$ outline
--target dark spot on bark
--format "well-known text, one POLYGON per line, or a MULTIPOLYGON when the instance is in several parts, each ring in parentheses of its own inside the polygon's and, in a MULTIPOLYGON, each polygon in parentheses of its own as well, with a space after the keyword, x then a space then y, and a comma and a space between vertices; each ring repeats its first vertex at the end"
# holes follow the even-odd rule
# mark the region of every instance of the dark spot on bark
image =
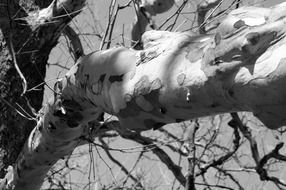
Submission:
POLYGON ((166 114, 167 111, 166 108, 162 107, 161 106, 160 111, 162 114, 166 114))
POLYGON ((244 54, 248 54, 249 50, 248 52, 248 45, 244 45, 244 47, 243 45, 241 49, 244 54))
POLYGON ((97 119, 99 121, 104 121, 104 112, 100 114, 97 119))
POLYGON ((146 8, 144 7, 140 7, 139 9, 140 11, 145 13, 146 15, 145 11, 146 13, 146 8))
POLYGON ((215 108, 219 106, 219 104, 215 103, 214 103, 210 105, 211 108, 215 108))
POLYGON ((49 122, 49 129, 53 129, 52 130, 56 129, 56 126, 51 122, 49 122))
POLYGON ((214 65, 218 65, 224 62, 218 57, 217 56, 214 60, 214 65))
POLYGON ((106 74, 102 74, 99 79, 99 82, 103 83, 103 82, 105 78, 106 74))
POLYGON ((45 161, 44 163, 47 165, 49 165, 50 161, 45 161))
POLYGON ((176 123, 179 123, 185 121, 184 119, 175 119, 176 123))
POLYGON ((38 128, 39 131, 42 131, 43 128, 41 124, 38 128))
POLYGON ((166 113, 167 111, 165 107, 160 103, 159 98, 159 94, 160 90, 158 89, 156 90, 154 90, 149 93, 150 94, 144 95, 144 98, 153 105, 154 109, 151 111, 149 113, 156 116, 160 118, 161 118, 165 117, 163 115, 164 111, 166 113), (162 110, 163 112, 163 113, 161 112, 162 110), (161 109, 162 108, 164 109, 161 109))
POLYGON ((132 99, 128 102, 126 102, 127 106, 126 104, 126 108, 120 110, 118 114, 120 117, 125 118, 130 117, 134 117, 138 115, 139 115, 140 112, 143 111, 136 103, 134 99, 132 99))
POLYGON ((72 119, 68 119, 67 121, 67 125, 71 128, 74 128, 78 126, 79 124, 76 120, 72 119))
POLYGON ((255 32, 253 32, 246 35, 247 40, 252 44, 250 45, 255 45, 259 42, 260 38, 260 37, 259 33, 255 32))
POLYGON ((221 35, 218 33, 216 34, 214 40, 215 38, 215 44, 218 45, 220 43, 221 39, 221 35))
POLYGON ((161 107, 160 103, 159 102, 159 89, 151 91, 149 94, 144 95, 144 97, 148 102, 152 102, 150 103, 155 107, 161 107))
POLYGON ((153 125, 153 130, 156 130, 160 128, 165 125, 167 124, 162 122, 158 122, 153 125))
POLYGON ((44 163, 45 165, 49 165, 49 166, 53 165, 53 162, 49 161, 45 161, 44 163))
POLYGON ((228 93, 232 98, 234 94, 234 93, 232 89, 230 89, 229 88, 228 93))
POLYGON ((119 82, 123 81, 123 78, 124 74, 120 75, 114 75, 109 77, 109 81, 112 83, 115 82, 119 82))
POLYGON ((149 128, 153 128, 154 124, 155 126, 156 121, 152 119, 147 119, 145 120, 144 121, 144 125, 147 127, 145 128, 151 129, 149 128))
POLYGON ((63 111, 59 108, 57 110, 56 108, 53 114, 54 116, 58 117, 62 117, 65 115, 61 112, 63 111))
POLYGON ((243 20, 238 20, 240 21, 235 22, 233 26, 234 26, 234 28, 238 29, 244 26, 247 26, 243 20))
POLYGON ((76 112, 74 113, 70 114, 72 115, 67 116, 68 120, 70 120, 68 119, 74 120, 78 122, 78 121, 82 121, 83 119, 83 117, 81 113, 80 112, 76 112))
POLYGON ((57 81, 54 86, 54 89, 57 93, 58 91, 56 90, 59 90, 59 92, 62 91, 63 86, 62 88, 62 82, 61 81, 57 81))
POLYGON ((75 51, 75 56, 78 57, 82 56, 82 53, 79 49, 75 51))
POLYGON ((182 73, 178 75, 177 80, 177 81, 180 86, 183 85, 184 82, 186 78, 186 75, 183 73, 182 73))

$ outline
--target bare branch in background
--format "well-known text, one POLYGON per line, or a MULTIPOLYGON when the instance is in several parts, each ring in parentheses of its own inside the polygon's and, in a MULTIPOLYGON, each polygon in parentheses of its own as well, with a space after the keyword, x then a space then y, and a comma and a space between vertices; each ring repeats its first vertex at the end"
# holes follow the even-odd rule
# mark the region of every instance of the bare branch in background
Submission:
POLYGON ((199 123, 195 120, 194 122, 195 124, 191 126, 192 128, 189 133, 188 135, 189 153, 187 160, 188 160, 188 169, 186 177, 186 181, 185 190, 195 190, 195 175, 196 157, 196 148, 195 141, 196 133, 199 128, 199 123))
POLYGON ((7 1, 7 11, 9 19, 10 26, 9 41, 10 50, 12 55, 13 63, 14 61, 14 66, 22 81, 23 91, 21 95, 22 96, 26 93, 27 89, 27 82, 23 74, 18 65, 17 60, 17 59, 14 47, 12 40, 13 40, 13 29, 14 21, 11 15, 10 14, 9 8, 10 9, 8 0, 7 1))
POLYGON ((68 37, 69 40, 72 46, 70 49, 70 50, 74 57, 75 61, 75 62, 81 57, 84 55, 84 51, 79 37, 73 29, 68 25, 67 25, 63 31, 63 34, 68 37))
POLYGON ((269 153, 265 155, 261 158, 258 149, 257 143, 255 139, 252 135, 251 132, 248 127, 243 124, 239 117, 237 113, 231 113, 233 120, 231 121, 231 125, 235 126, 236 125, 247 140, 249 141, 251 149, 253 159, 254 159, 256 165, 255 169, 257 173, 262 181, 271 181, 277 185, 278 187, 281 186, 286 187, 286 183, 276 177, 269 176, 268 172, 264 167, 271 158, 274 158, 278 160, 285 161, 286 161, 286 156, 279 154, 279 150, 283 147, 284 143, 281 143, 277 144, 275 148, 269 153))
POLYGON ((200 167, 200 171, 195 174, 195 176, 205 175, 203 174, 206 173, 209 168, 214 167, 218 167, 223 164, 227 161, 235 154, 238 149, 240 145, 240 136, 237 127, 231 123, 228 125, 233 128, 234 139, 233 140, 233 146, 232 150, 228 151, 226 154, 221 156, 217 159, 212 160, 211 163, 209 163, 202 167, 200 167))
POLYGON ((223 1, 224 0, 203 0, 199 5, 198 3, 197 9, 198 13, 197 22, 199 26, 199 33, 201 34, 205 34, 206 32, 205 26, 208 20, 213 14, 214 11, 220 6, 223 1), (207 14, 213 7, 214 9, 207 17, 207 14))
POLYGON ((125 174, 125 175, 130 177, 134 182, 136 185, 137 183, 137 187, 141 188, 143 187, 140 181, 134 176, 133 175, 130 171, 129 172, 127 168, 126 170, 126 167, 115 158, 112 155, 109 150, 108 146, 105 141, 101 138, 99 138, 99 140, 102 144, 104 148, 105 153, 106 153, 110 160, 116 164, 125 174))
POLYGON ((148 137, 141 136, 140 134, 136 133, 128 132, 130 133, 125 133, 120 135, 123 136, 123 137, 134 141, 145 146, 149 146, 147 147, 152 150, 152 151, 168 168, 174 175, 174 176, 181 184, 181 185, 185 186, 186 180, 184 176, 181 171, 181 167, 175 164, 169 156, 164 150, 160 148, 155 144, 154 145, 154 140, 148 137))

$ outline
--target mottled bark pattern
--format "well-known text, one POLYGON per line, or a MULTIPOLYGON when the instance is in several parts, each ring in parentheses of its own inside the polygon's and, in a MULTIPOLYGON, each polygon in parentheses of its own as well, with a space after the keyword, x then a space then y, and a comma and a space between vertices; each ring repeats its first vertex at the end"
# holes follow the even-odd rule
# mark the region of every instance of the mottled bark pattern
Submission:
POLYGON ((286 39, 285 18, 286 2, 270 9, 259 9, 258 13, 251 11, 247 8, 242 8, 232 12, 218 28, 218 32, 214 35, 193 36, 188 33, 177 33, 161 31, 147 31, 142 38, 144 46, 142 52, 122 47, 91 53, 71 68, 64 78, 57 81, 54 96, 47 105, 43 108, 36 127, 31 133, 16 163, 2 182, 8 189, 35 190, 39 188, 47 171, 59 159, 73 151, 80 137, 87 134, 86 124, 95 119, 104 112, 117 116, 121 125, 119 130, 136 134, 141 131, 151 129, 157 129, 165 124, 204 116, 237 111, 252 111, 267 127, 275 129, 286 124, 285 97, 286 73, 285 58, 286 39))
MULTIPOLYGON (((42 106, 44 85, 40 85, 36 90, 26 92, 22 97, 23 87, 22 82, 14 66, 12 51, 14 51, 16 55, 18 65, 27 81, 28 89, 36 86, 44 81, 46 70, 46 66, 51 49, 55 46, 63 28, 76 14, 72 14, 71 17, 68 16, 57 19, 57 23, 47 24, 53 20, 52 16, 67 14, 61 5, 62 1, 58 1, 58 5, 62 8, 53 13, 57 15, 46 14, 39 20, 39 10, 30 15, 26 12, 28 4, 32 4, 32 1, 21 1, 20 4, 26 8, 20 8, 19 1, 12 1, 0 0, 0 30, 0 92, 1 96, 0 103, 0 123, 1 129, 0 133, 1 163, 3 162, 1 169, 1 175, 3 175, 3 168, 15 162, 17 157, 23 146, 25 141, 37 122, 26 119, 18 114, 14 109, 18 109, 21 112, 26 111, 29 115, 34 116, 32 112, 31 107, 37 112, 42 106), (10 40, 12 37, 13 49, 10 46, 10 40)), ((83 6, 83 1, 78 1, 74 7, 66 6, 66 9, 71 11, 79 9, 83 6)), ((52 1, 45 1, 45 3, 39 5, 43 6, 52 1)), ((25 115, 29 117, 26 113, 25 115)))

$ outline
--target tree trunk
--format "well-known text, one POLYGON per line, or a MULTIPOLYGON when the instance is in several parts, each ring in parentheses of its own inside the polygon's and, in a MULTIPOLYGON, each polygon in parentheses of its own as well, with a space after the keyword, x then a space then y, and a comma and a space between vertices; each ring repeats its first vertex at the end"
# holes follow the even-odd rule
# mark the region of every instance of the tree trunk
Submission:
MULTIPOLYGON (((51 6, 45 9, 31 13, 26 12, 29 6, 24 3, 30 3, 33 1, 26 1, 20 5, 20 2, 16 0, 0 0, 0 86, 0 122, 1 130, 0 128, 1 170, 1 176, 3 177, 5 167, 14 164, 24 144, 30 133, 36 124, 36 117, 35 113, 42 107, 43 94, 44 90, 44 85, 38 85, 43 82, 44 82, 46 70, 46 66, 51 50, 57 43, 57 41, 62 31, 71 19, 73 17, 79 13, 79 11, 84 5, 84 1, 73 1, 69 0, 53 1, 51 6), (19 75, 23 74, 27 87, 25 87, 24 80, 19 75), (61 15, 67 16, 56 18, 52 18, 61 15), (37 89, 29 90, 37 85, 37 89), (66 15, 74 11, 78 11, 72 14, 66 15), (19 70, 15 69, 18 65, 19 70)), ((39 5, 41 9, 52 1, 49 0, 39 5)))

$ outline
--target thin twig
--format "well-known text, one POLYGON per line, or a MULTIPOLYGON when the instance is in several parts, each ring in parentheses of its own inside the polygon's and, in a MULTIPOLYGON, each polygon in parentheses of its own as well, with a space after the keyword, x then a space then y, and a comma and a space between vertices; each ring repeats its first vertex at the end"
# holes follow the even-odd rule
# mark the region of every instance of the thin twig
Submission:
MULTIPOLYGON (((126 167, 113 157, 111 153, 110 153, 108 148, 103 148, 103 149, 111 161, 115 163, 116 165, 120 167, 120 169, 124 172, 126 176, 128 176, 137 184, 138 184, 139 187, 142 187, 142 185, 138 179, 130 173, 131 172, 127 170, 126 167)), ((103 147, 108 147, 108 146, 102 138, 99 138, 99 141, 102 143, 103 147)))
POLYGON ((233 123, 229 123, 229 126, 233 128, 234 132, 233 130, 234 135, 233 146, 232 150, 227 153, 219 158, 214 160, 209 164, 203 167, 200 172, 196 173, 196 176, 198 176, 202 175, 207 172, 208 169, 212 167, 216 167, 223 164, 225 162, 231 157, 233 156, 233 155, 238 149, 240 145, 240 139, 241 139, 238 131, 238 127, 237 126, 232 124, 233 123))
POLYGON ((231 122, 232 124, 238 126, 238 127, 246 139, 249 141, 251 149, 253 159, 254 159, 256 165, 255 169, 257 173, 262 181, 271 181, 279 187, 279 185, 286 187, 286 183, 276 177, 269 176, 267 171, 264 167, 270 158, 275 158, 279 160, 286 161, 286 156, 279 154, 279 150, 283 147, 284 143, 281 143, 277 144, 275 148, 269 153, 265 155, 261 158, 260 157, 256 140, 253 138, 251 133, 248 129, 248 127, 243 124, 237 113, 231 113, 232 118, 233 118, 231 122))
POLYGON ((165 151, 153 143, 154 141, 154 140, 148 137, 142 136, 140 134, 133 132, 127 132, 123 134, 120 134, 125 138, 132 140, 140 144, 147 146, 152 146, 152 151, 168 168, 174 175, 175 178, 179 181, 181 185, 185 186, 186 182, 186 180, 182 173, 181 168, 180 166, 176 165, 165 151))
POLYGON ((195 124, 193 125, 191 130, 189 133, 189 150, 190 150, 187 160, 188 158, 188 172, 186 177, 186 181, 185 190, 195 190, 195 174, 196 156, 196 152, 195 139, 196 133, 199 128, 199 124, 197 120, 194 120, 195 124))

